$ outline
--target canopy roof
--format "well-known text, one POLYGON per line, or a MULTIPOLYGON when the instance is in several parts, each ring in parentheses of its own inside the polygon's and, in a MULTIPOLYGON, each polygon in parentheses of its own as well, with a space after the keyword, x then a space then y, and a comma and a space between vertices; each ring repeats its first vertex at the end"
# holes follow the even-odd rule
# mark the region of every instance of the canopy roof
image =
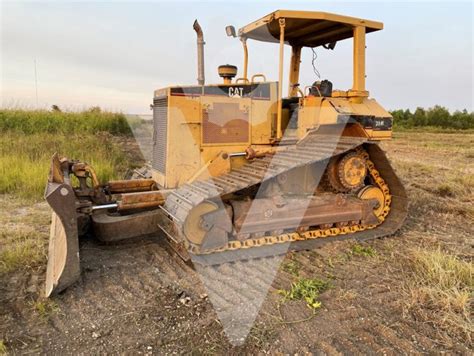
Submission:
POLYGON ((249 24, 239 30, 239 36, 266 42, 279 42, 280 30, 279 19, 285 19, 285 42, 295 46, 315 47, 342 40, 353 37, 353 28, 356 26, 364 26, 366 29, 366 33, 377 31, 383 29, 383 23, 374 21, 328 13, 322 12, 285 10, 277 10, 262 18, 249 24))

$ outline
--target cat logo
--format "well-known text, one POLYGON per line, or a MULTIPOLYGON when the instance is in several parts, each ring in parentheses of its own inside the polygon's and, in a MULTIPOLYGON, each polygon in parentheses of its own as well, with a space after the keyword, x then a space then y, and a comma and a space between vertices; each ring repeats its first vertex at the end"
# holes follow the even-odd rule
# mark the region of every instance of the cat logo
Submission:
POLYGON ((228 93, 229 97, 242 97, 243 95, 243 88, 241 87, 229 87, 228 93))

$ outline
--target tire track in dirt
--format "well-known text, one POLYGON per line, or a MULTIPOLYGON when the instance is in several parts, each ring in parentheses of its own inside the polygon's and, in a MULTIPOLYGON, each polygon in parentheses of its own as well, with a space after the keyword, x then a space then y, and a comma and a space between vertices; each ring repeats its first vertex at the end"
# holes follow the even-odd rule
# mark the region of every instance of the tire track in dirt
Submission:
POLYGON ((211 302, 217 313, 227 335, 232 343, 239 345, 244 342, 258 314, 280 264, 282 257, 277 256, 255 260, 240 261, 214 266, 203 266, 197 265, 196 270, 199 274, 207 290, 211 302))

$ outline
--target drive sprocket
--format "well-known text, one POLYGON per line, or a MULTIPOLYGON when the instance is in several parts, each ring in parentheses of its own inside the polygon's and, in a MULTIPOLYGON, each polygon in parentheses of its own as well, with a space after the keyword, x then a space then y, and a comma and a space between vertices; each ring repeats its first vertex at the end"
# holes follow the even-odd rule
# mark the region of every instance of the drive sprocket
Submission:
POLYGON ((327 179, 332 189, 333 189, 337 192, 346 193, 355 191, 363 186, 365 178, 367 174, 367 167, 365 158, 355 151, 350 152, 338 157, 333 157, 330 161, 327 168, 327 179))

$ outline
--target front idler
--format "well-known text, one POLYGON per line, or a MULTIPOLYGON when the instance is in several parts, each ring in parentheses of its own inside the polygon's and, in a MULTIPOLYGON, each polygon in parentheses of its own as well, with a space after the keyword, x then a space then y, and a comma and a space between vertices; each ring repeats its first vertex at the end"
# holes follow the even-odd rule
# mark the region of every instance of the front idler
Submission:
POLYGON ((231 213, 220 204, 210 201, 204 201, 192 209, 189 213, 184 224, 184 233, 189 242, 194 245, 199 247, 201 253, 221 248, 226 246, 228 242, 228 236, 232 231, 231 213))

